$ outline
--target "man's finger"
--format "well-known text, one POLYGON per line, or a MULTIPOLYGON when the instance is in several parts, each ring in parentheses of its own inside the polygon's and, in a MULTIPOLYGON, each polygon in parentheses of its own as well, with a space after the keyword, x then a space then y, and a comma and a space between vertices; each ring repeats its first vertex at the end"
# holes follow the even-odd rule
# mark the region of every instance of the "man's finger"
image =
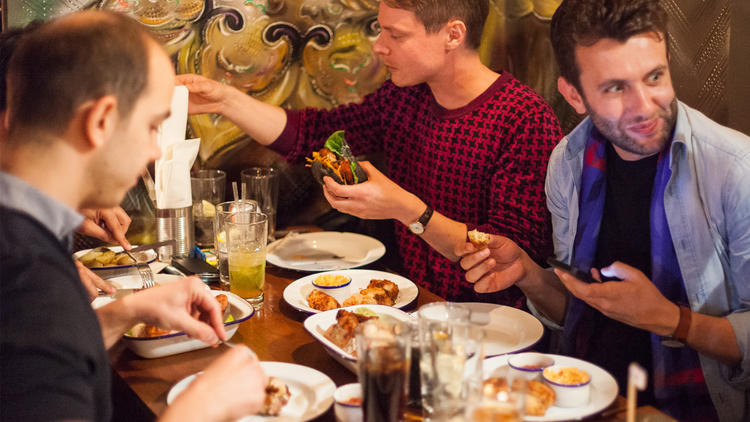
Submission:
POLYGON ((118 243, 126 249, 130 249, 132 247, 125 237, 127 231, 130 223, 130 219, 125 213, 124 217, 117 212, 117 210, 102 211, 101 217, 105 224, 112 239, 118 243), (126 225, 122 223, 126 221, 126 225))
POLYGON ((614 277, 618 278, 622 280, 630 280, 638 278, 638 276, 643 274, 642 272, 635 268, 619 261, 616 261, 609 266, 605 267, 600 270, 602 275, 606 277, 614 277))
POLYGON ((482 249, 466 255, 460 260, 460 266, 465 270, 469 270, 473 268, 481 262, 486 260, 490 255, 490 251, 486 248, 482 249))
POLYGON ((85 219, 82 223, 77 230, 80 233, 109 243, 115 241, 111 237, 108 231, 99 226, 91 220, 85 219))

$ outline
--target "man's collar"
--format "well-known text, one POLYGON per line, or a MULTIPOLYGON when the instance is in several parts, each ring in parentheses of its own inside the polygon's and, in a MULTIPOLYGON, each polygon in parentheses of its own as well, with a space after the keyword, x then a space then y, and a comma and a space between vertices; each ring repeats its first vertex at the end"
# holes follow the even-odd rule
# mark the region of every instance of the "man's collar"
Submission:
POLYGON ((0 205, 10 209, 29 215, 49 230, 62 242, 69 242, 73 231, 83 222, 83 216, 65 204, 41 191, 29 183, 7 172, 0 171, 0 205))

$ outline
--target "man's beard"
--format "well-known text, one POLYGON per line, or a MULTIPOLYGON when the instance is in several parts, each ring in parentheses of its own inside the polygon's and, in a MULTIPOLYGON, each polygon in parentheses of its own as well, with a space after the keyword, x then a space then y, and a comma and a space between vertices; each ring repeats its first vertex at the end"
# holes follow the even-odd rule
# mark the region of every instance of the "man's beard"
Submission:
MULTIPOLYGON (((635 139, 627 134, 624 128, 619 127, 621 120, 613 121, 607 119, 596 113, 584 98, 583 101, 588 113, 597 129, 614 145, 627 152, 644 157, 653 155, 662 151, 668 142, 672 131, 676 123, 677 109, 677 102, 675 97, 666 110, 660 110, 655 117, 664 121, 656 142, 640 143, 635 139)), ((639 123, 642 119, 637 121, 627 122, 627 124, 639 123)))

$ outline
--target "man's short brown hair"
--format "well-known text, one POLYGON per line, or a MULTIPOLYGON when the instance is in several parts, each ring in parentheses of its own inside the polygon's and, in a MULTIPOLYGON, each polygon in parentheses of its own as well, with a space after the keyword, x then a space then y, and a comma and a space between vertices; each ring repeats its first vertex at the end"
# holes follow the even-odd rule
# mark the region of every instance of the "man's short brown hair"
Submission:
POLYGON ((40 26, 23 38, 11 57, 8 73, 8 87, 9 131, 11 135, 19 131, 30 130, 59 134, 65 130, 79 107, 87 101, 94 100, 113 94, 116 98, 120 117, 127 118, 132 110, 136 101, 147 86, 149 67, 149 42, 154 42, 149 33, 139 24, 126 16, 112 12, 88 11, 56 19, 40 26))
POLYGON ((381 0, 390 7, 411 11, 425 26, 427 33, 433 33, 438 31, 453 18, 463 21, 467 29, 467 46, 475 50, 479 48, 485 22, 489 12, 488 0, 381 0))
POLYGON ((667 37, 667 14, 658 0, 564 0, 553 16, 551 23, 551 39, 556 59, 561 75, 581 92, 580 81, 580 71, 575 54, 576 46, 590 46, 603 39, 612 39, 624 42, 632 36, 645 33, 654 33, 661 37, 667 37))

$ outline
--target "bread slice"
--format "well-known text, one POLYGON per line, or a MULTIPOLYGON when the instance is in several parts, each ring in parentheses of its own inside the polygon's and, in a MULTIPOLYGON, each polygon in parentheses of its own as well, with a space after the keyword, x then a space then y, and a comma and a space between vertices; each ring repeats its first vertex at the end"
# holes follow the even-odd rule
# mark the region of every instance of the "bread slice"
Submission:
POLYGON ((476 247, 480 249, 488 246, 490 239, 490 235, 486 233, 481 232, 475 229, 468 232, 468 237, 470 242, 476 247))

